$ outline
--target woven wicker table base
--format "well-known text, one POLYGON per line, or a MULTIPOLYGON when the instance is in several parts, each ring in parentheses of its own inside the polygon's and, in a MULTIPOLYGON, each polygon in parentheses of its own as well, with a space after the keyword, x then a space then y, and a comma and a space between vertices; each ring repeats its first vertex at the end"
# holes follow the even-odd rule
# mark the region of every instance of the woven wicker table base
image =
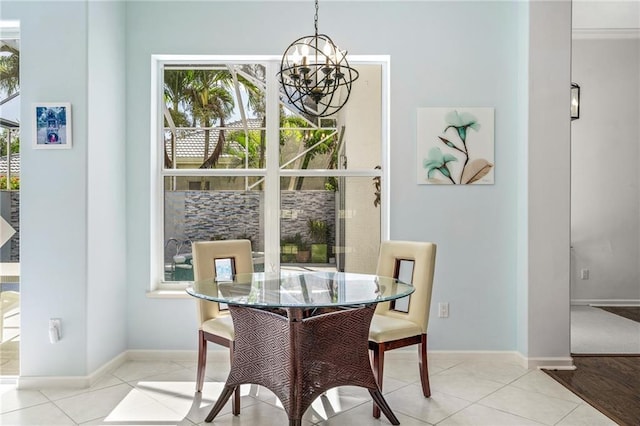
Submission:
POLYGON ((302 416, 306 410, 317 397, 331 388, 349 385, 367 388, 375 402, 392 424, 398 425, 399 421, 390 409, 378 387, 371 368, 368 352, 368 336, 370 323, 375 309, 375 304, 364 307, 339 310, 311 316, 303 308, 287 308, 286 316, 271 311, 237 306, 229 306, 235 329, 233 363, 223 391, 205 421, 211 422, 230 398, 237 386, 244 384, 257 384, 270 389, 280 400, 289 418, 289 425, 300 425, 302 416))

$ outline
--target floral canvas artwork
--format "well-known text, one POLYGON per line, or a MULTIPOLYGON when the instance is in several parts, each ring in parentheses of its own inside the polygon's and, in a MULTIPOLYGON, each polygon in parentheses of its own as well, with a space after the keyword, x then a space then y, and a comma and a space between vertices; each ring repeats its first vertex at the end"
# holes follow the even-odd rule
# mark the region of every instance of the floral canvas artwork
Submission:
POLYGON ((418 108, 417 125, 417 184, 494 184, 494 108, 437 107, 439 108, 418 108))

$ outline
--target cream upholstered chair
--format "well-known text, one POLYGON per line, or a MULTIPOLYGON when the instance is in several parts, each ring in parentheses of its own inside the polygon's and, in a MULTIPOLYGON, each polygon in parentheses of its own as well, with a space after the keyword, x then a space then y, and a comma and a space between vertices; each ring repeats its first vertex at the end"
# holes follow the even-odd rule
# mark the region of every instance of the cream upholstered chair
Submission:
MULTIPOLYGON (((194 242, 192 246, 194 281, 216 278, 216 271, 214 265, 214 259, 232 258, 235 267, 234 273, 253 273, 253 267, 251 241, 247 240, 222 240, 218 241, 208 241, 194 242)), ((199 331, 199 339, 196 392, 201 392, 204 380, 207 352, 207 342, 212 342, 229 348, 232 361, 233 359, 234 328, 231 317, 227 310, 221 310, 218 303, 197 298, 198 316, 200 326, 199 331)), ((240 395, 238 386, 233 397, 233 414, 239 414, 240 406, 240 395)))
MULTIPOLYGON (((370 326, 369 339, 369 349, 371 350, 372 368, 380 389, 382 390, 384 357, 386 351, 419 343, 419 370, 424 397, 429 397, 431 393, 429 384, 427 358, 427 329, 430 309, 436 250, 436 244, 428 242, 396 241, 383 241, 381 244, 377 268, 377 275, 397 278, 400 272, 400 279, 406 282, 410 280, 416 290, 409 297, 407 306, 406 301, 386 302, 378 304, 370 326)), ((377 419, 380 415, 380 409, 374 403, 373 414, 377 419)))

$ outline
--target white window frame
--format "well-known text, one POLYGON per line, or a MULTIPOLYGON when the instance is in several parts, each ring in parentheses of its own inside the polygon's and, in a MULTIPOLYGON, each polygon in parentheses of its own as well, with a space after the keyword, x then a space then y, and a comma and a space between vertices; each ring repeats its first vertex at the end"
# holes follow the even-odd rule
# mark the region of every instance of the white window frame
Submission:
MULTIPOLYGON (((182 172, 178 169, 168 173, 163 170, 163 153, 161 148, 164 138, 163 126, 164 116, 162 97, 164 92, 163 69, 165 65, 173 63, 207 64, 212 62, 265 63, 267 68, 267 140, 279 140, 279 109, 276 83, 270 84, 271 79, 275 79, 281 57, 268 55, 249 56, 245 55, 151 55, 150 138, 150 243, 149 297, 188 297, 184 291, 188 283, 173 282, 169 283, 164 282, 164 191, 163 178, 167 175, 197 175, 198 171, 191 170, 182 172)), ((278 223, 278 226, 265 226, 264 244, 265 258, 265 271, 279 268, 280 231, 279 220, 280 191, 279 180, 280 176, 341 177, 381 177, 381 240, 389 239, 390 210, 389 205, 389 162, 390 142, 389 117, 390 59, 389 55, 349 55, 350 64, 375 64, 381 66, 381 127, 381 170, 280 170, 279 159, 279 144, 267 144, 266 169, 209 169, 201 171, 202 175, 213 176, 259 176, 265 178, 264 198, 269 201, 267 206, 275 203, 279 208, 265 208, 264 215, 265 224, 278 223)))

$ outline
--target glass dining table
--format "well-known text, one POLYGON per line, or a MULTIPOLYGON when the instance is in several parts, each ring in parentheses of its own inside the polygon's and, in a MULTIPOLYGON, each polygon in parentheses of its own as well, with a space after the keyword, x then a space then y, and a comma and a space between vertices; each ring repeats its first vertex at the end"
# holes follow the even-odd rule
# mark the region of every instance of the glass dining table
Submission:
POLYGON ((280 400, 288 416, 290 426, 301 425, 302 415, 316 398, 328 390, 338 386, 357 386, 366 388, 374 401, 392 424, 397 425, 399 421, 386 402, 377 384, 370 365, 368 350, 368 336, 371 319, 378 303, 397 299, 410 295, 414 290, 413 286, 391 278, 374 275, 336 272, 307 272, 303 273, 267 273, 237 274, 229 281, 202 280, 196 282, 186 290, 191 296, 228 305, 235 329, 234 349, 230 371, 222 392, 205 420, 210 423, 224 406, 237 387, 243 384, 257 384, 270 389, 280 400))

